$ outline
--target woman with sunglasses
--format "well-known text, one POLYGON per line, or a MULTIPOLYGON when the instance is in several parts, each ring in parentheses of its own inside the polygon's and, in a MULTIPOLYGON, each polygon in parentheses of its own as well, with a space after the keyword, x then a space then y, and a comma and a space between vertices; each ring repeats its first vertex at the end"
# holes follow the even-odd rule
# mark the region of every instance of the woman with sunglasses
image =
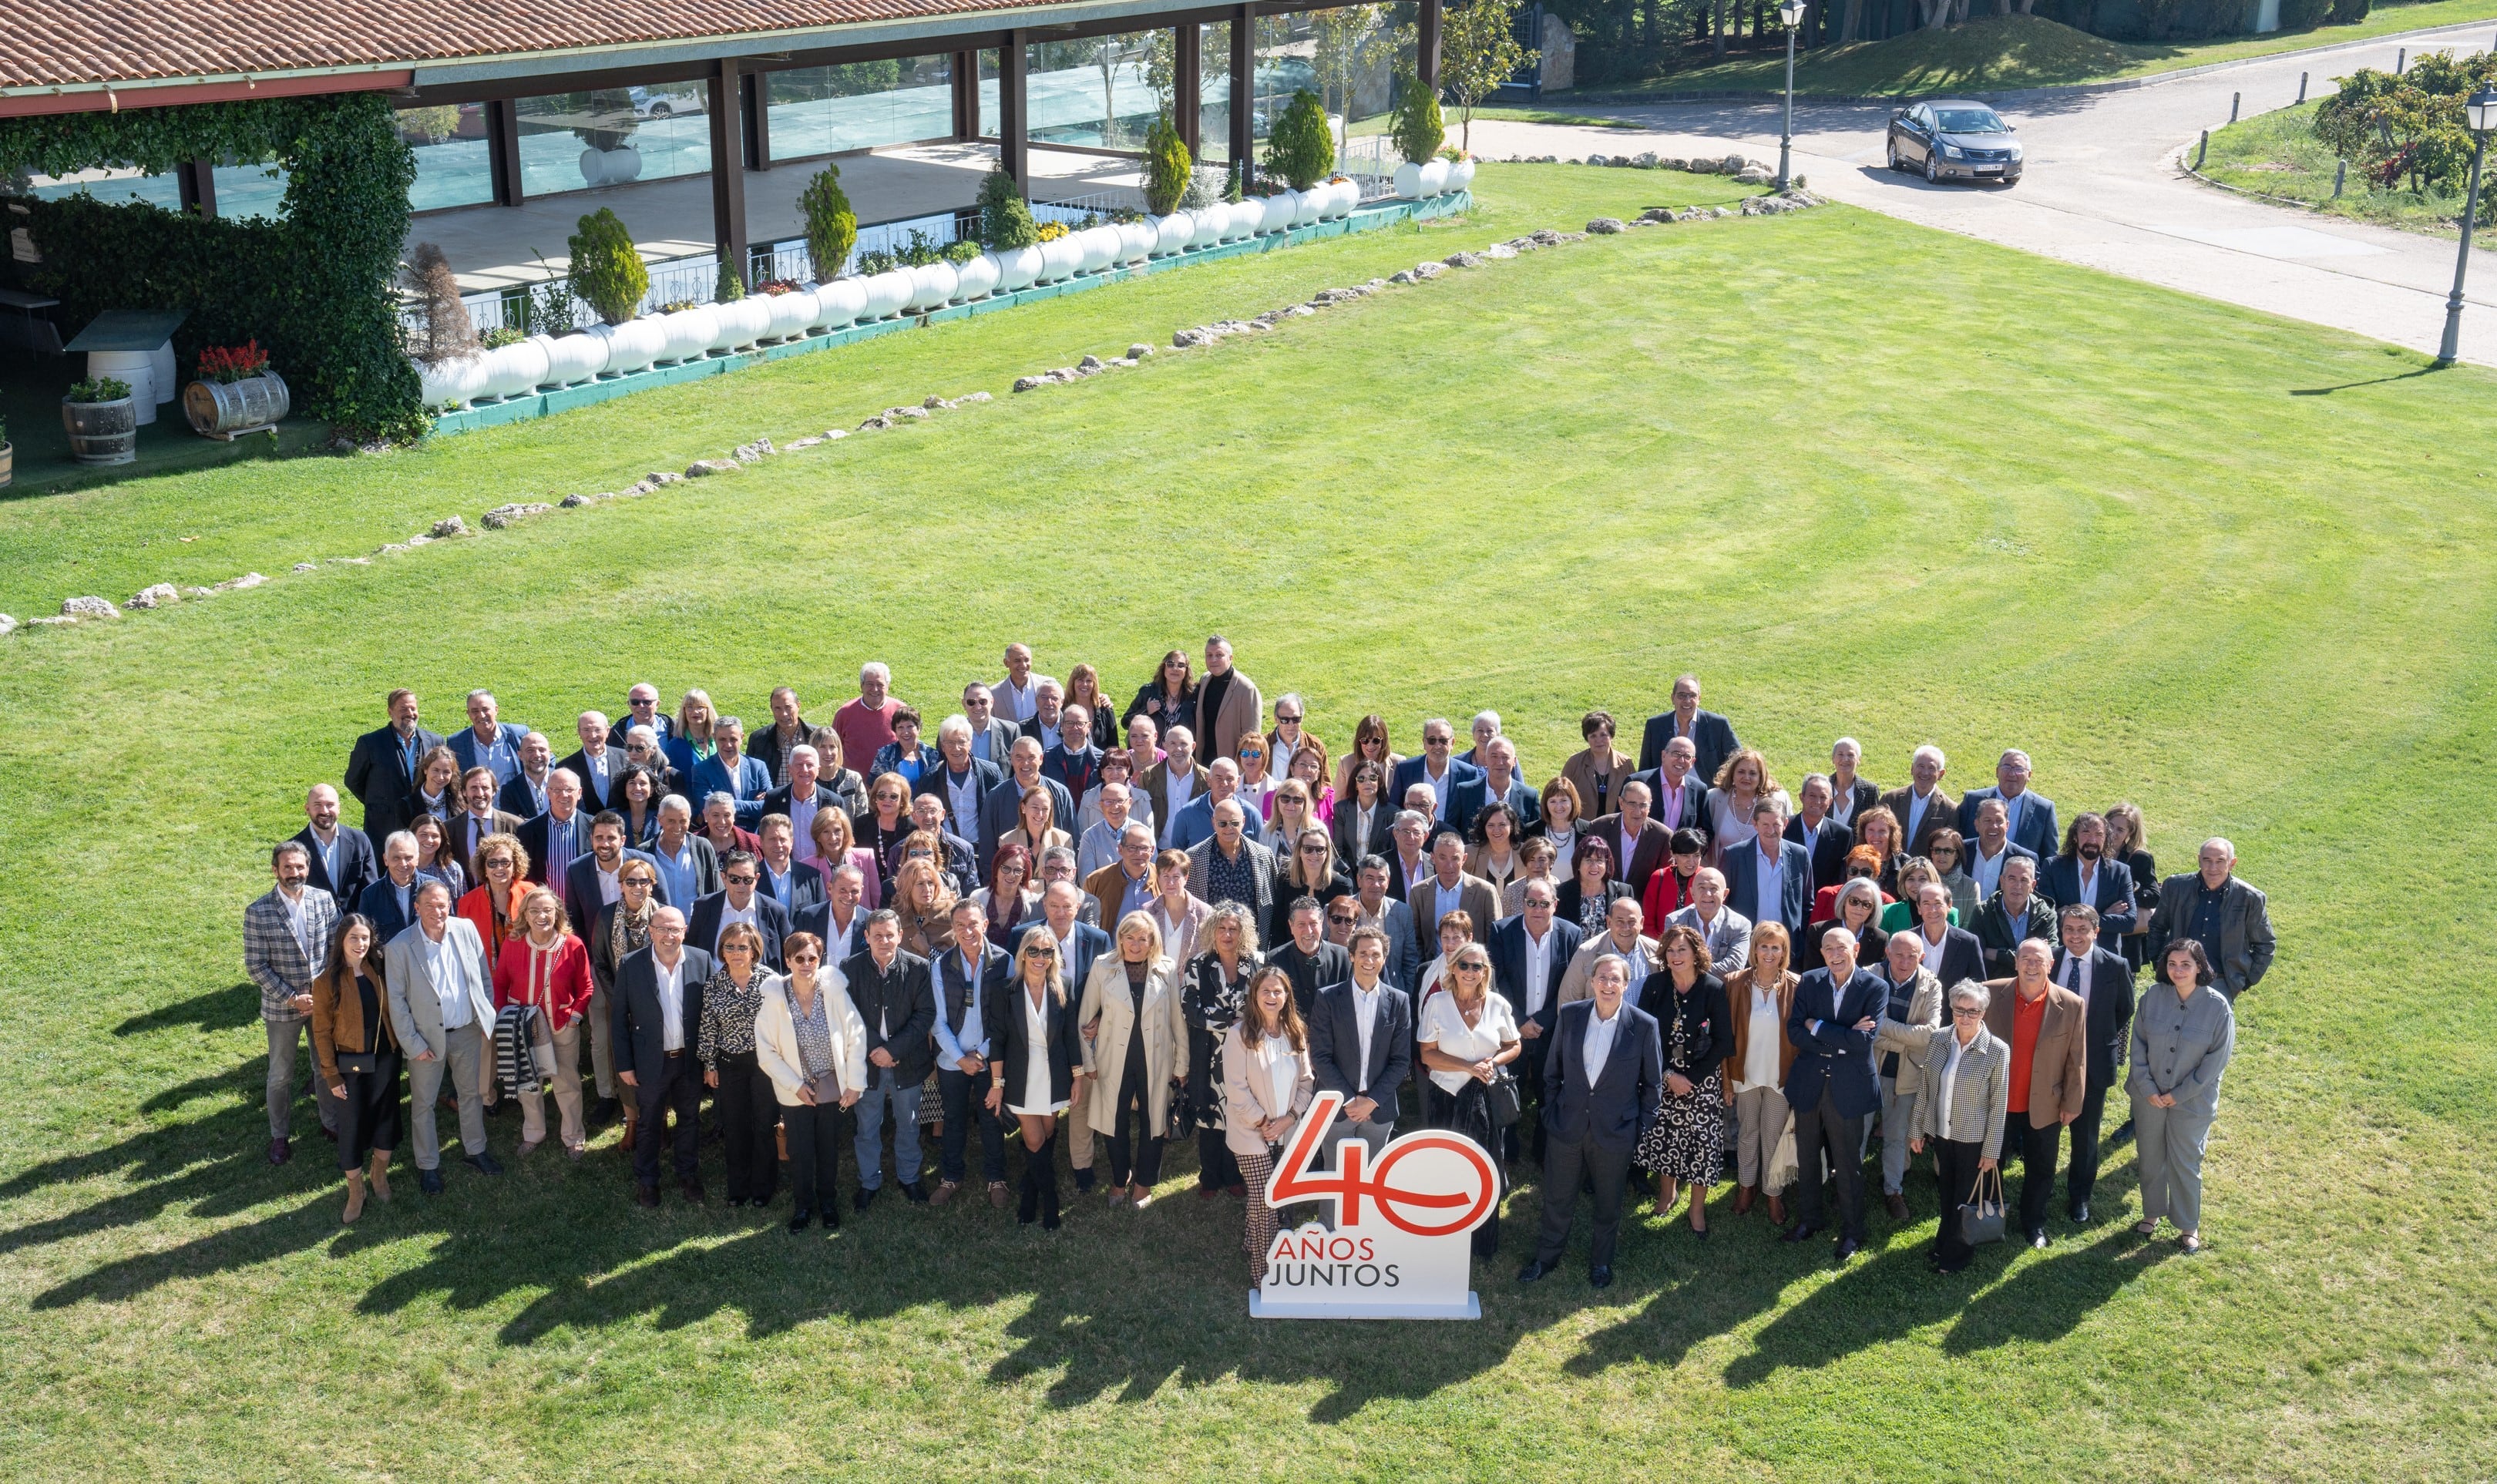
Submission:
POLYGON ((1934 832, 1928 839, 1927 854, 1942 883, 1950 893, 1953 912, 1960 923, 1973 922, 1980 901, 1975 882, 1966 869, 1967 850, 1964 838, 1956 830, 1945 828, 1934 832))
MULTIPOLYGON (((1449 958, 1445 993, 1432 995, 1419 1014, 1416 1029, 1424 1077, 1421 1090, 1425 1124, 1461 1133, 1491 1152, 1498 1167, 1503 1142, 1488 1102, 1491 1086, 1522 1053, 1522 1040, 1512 1008, 1495 989, 1488 951, 1482 944, 1469 942, 1449 958)), ((1499 1247, 1498 1195, 1490 1218, 1472 1233, 1472 1252, 1479 1257, 1493 1255, 1499 1247)), ((1506 1175, 1501 1167, 1500 1194, 1505 1194, 1506 1175)))
POLYGON ((894 874, 899 865, 898 855, 901 842, 916 830, 908 817, 911 788, 896 774, 881 774, 868 790, 869 811, 859 822, 859 842, 872 853, 881 882, 881 900, 893 898, 894 874))
POLYGON ((1405 760, 1391 749, 1387 722, 1382 715, 1372 713, 1361 718, 1356 727, 1351 749, 1338 766, 1335 790, 1341 801, 1355 798, 1353 774, 1364 763, 1375 764, 1378 769, 1382 795, 1397 764, 1405 760))
POLYGON ((1219 1094, 1216 1052, 1240 1016, 1248 978, 1261 964, 1258 932, 1249 908, 1236 901, 1217 906, 1198 939, 1202 949, 1185 966, 1181 1012, 1189 1031, 1187 1108, 1198 1131, 1200 1168, 1198 1195, 1207 1200, 1227 1189, 1235 1195, 1246 1195, 1245 1182, 1228 1147, 1219 1094))
POLYGON ((1304 896, 1314 898, 1323 905, 1354 894, 1355 887, 1337 861, 1333 841, 1325 829, 1312 822, 1287 835, 1278 832, 1270 836, 1280 853, 1288 847, 1288 854, 1279 854, 1268 922, 1263 926, 1266 942, 1280 944, 1290 937, 1289 917, 1291 904, 1304 896))
POLYGON ((1846 928, 1857 940, 1856 965, 1870 968, 1882 963, 1889 934, 1879 926, 1884 900, 1868 868, 1849 859, 1849 878, 1834 891, 1830 915, 1810 925, 1803 940, 1809 950, 1818 950, 1824 934, 1833 928, 1846 928))
POLYGON ((1348 783, 1342 787, 1329 827, 1339 856, 1348 862, 1356 862, 1364 855, 1388 853, 1392 846, 1392 823, 1396 810, 1385 797, 1388 774, 1379 764, 1364 761, 1351 769, 1348 783))
POLYGON ((730 1208, 769 1206, 775 1192, 778 1172, 774 1131, 778 1119, 778 1101, 759 1063, 755 1030, 770 971, 763 961, 764 947, 760 931, 751 924, 735 921, 719 931, 716 967, 705 990, 696 1048, 705 1086, 714 1092, 714 1118, 724 1137, 730 1208))
POLYGON ((1270 755, 1268 743, 1261 733, 1251 732, 1242 736, 1234 753, 1241 773, 1241 783, 1235 795, 1253 817, 1261 819, 1270 816, 1269 801, 1279 783, 1268 767, 1270 755))
POLYGON ((1060 1200, 1055 1159, 1058 1118, 1069 1108, 1077 1079, 1084 1076, 1075 1003, 1067 994, 1059 944, 1050 931, 1026 932, 1014 955, 1013 992, 983 1001, 989 1045, 1000 1049, 986 1101, 992 1112, 1001 1109, 1014 1118, 1026 1151, 1017 1223, 1039 1221, 1045 1231, 1060 1228, 1060 1200))
POLYGON ((1815 895, 1810 915, 1813 922, 1836 917, 1836 902, 1840 893, 1849 881, 1861 879, 1873 881, 1880 908, 1892 904, 1892 894, 1880 884, 1884 856, 1872 845, 1858 844, 1849 850, 1844 860, 1842 880, 1820 887, 1815 895))
POLYGON ((754 1024, 755 1060, 770 1080, 786 1135, 795 1208, 787 1228, 794 1234, 805 1231, 812 1218, 829 1230, 839 1226, 838 1178, 840 1111, 853 1106, 867 1083, 866 1029, 838 970, 823 963, 824 942, 811 932, 795 932, 782 941, 787 974, 771 976, 764 983, 754 1024))

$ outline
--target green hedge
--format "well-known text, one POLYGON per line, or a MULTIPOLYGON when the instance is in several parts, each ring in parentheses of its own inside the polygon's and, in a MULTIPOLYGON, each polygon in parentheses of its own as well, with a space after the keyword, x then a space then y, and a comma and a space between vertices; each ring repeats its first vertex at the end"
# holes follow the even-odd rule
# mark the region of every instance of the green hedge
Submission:
POLYGON ((427 430, 416 373, 407 361, 394 286, 406 232, 415 164, 385 97, 368 93, 0 119, 0 177, 24 170, 54 175, 112 164, 159 173, 195 159, 282 163, 289 174, 280 221, 204 220, 142 204, 106 205, 85 198, 11 201, 12 223, 26 226, 44 260, 26 270, 30 283, 62 301, 62 322, 73 327, 107 309, 182 308, 190 313, 174 343, 186 367, 204 346, 258 339, 288 383, 300 409, 357 436, 415 437, 427 430))

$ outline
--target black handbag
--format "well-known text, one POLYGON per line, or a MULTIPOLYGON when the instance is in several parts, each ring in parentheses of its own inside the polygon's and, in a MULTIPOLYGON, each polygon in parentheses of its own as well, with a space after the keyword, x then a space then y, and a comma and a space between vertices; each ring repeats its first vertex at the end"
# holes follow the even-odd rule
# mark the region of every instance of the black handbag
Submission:
POLYGON ((1979 1173, 1967 1202, 1960 1205, 1953 1215, 1960 1224, 1962 1241, 1972 1247, 2004 1241, 2006 1233, 2006 1206, 1999 1169, 1979 1173), (1991 1200, 1986 1192, 1991 1182, 1991 1200))
POLYGON ((1517 1123, 1523 1118, 1522 1089, 1512 1072, 1504 1065, 1485 1088, 1485 1094, 1494 1127, 1504 1129, 1517 1123))
POLYGON ((335 1066, 342 1077, 349 1075, 371 1075, 377 1070, 377 1056, 374 1052, 360 1053, 336 1053, 333 1058, 335 1066))

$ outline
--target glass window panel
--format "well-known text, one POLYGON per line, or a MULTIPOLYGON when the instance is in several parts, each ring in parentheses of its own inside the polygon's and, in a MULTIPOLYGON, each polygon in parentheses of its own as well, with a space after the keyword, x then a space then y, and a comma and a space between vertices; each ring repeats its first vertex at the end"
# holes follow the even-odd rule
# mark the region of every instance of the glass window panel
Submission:
POLYGON ((281 220, 287 174, 282 166, 272 163, 240 165, 219 164, 213 170, 216 216, 236 220, 255 219, 281 220))
POLYGON ((978 134, 986 138, 1001 138, 998 70, 998 50, 992 48, 978 52, 979 104, 978 134))
POLYGON ((938 54, 772 72, 766 75, 773 158, 778 160, 832 154, 952 136, 951 55, 938 54))
POLYGON ((179 210, 179 187, 174 174, 145 174, 130 169, 97 169, 57 177, 37 174, 31 177, 31 194, 39 199, 55 200, 83 194, 109 205, 142 202, 171 210, 179 210))
POLYGON ((522 98, 517 104, 523 196, 534 197, 599 186, 708 174, 711 150, 706 87, 698 81, 522 98))
POLYGON ((1027 83, 1031 116, 1028 136, 1034 144, 1054 143, 1097 148, 1141 149, 1145 134, 1161 106, 1151 79, 1154 48, 1146 33, 1132 33, 1074 41, 1042 43, 1032 47, 1032 68, 1027 83))
POLYGON ((1230 23, 1226 21, 1203 25, 1200 36, 1200 124, 1201 145, 1197 157, 1200 163, 1225 163, 1229 160, 1230 23))
POLYGON ((488 203, 492 199, 491 168, 485 104, 469 103, 404 109, 397 112, 398 133, 414 153, 418 175, 410 191, 410 208, 419 211, 488 203))
POLYGON ((1255 52, 1252 63, 1254 97, 1251 112, 1252 139, 1265 141, 1297 91, 1318 89, 1312 59, 1317 46, 1306 15, 1258 17, 1255 21, 1255 52))

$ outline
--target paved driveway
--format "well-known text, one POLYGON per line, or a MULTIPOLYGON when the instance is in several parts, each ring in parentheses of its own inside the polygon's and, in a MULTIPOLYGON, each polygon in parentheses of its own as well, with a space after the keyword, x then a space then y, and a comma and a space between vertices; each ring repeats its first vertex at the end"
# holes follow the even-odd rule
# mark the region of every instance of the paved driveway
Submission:
MULTIPOLYGON (((2346 48, 2261 59, 2146 87, 2002 105, 2027 148, 2026 178, 2014 189, 1932 185, 1883 167, 1885 108, 1798 106, 1794 168, 1817 193, 1898 217, 2268 312, 2347 330, 2433 355, 2438 346, 2454 262, 2454 243, 2256 202, 2201 184, 2176 169, 2202 130, 2227 123, 2231 93, 2244 93, 2243 116, 2291 105, 2302 71, 2311 74, 2310 97, 2331 90, 2331 78, 2365 64, 2390 70, 2398 49, 2478 51, 2497 38, 2497 21, 2384 38, 2346 48)), ((1474 148, 1482 154, 1697 153, 1740 151, 1775 164, 1780 111, 1774 103, 1631 106, 1607 111, 1654 125, 1651 133, 1476 121, 1474 148)), ((2476 254, 2463 327, 2463 359, 2497 365, 2497 254, 2476 254)))

